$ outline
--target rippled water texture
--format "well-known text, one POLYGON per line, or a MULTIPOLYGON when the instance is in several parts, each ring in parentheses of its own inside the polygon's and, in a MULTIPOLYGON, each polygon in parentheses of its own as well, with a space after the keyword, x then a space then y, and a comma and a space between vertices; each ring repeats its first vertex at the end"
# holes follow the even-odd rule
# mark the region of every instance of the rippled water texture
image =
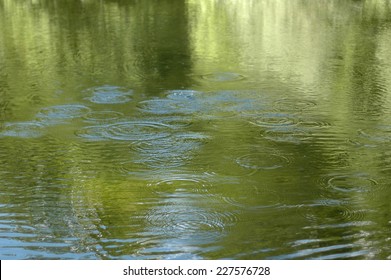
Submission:
POLYGON ((107 85, 103 86, 100 86, 89 89, 85 91, 89 96, 85 98, 91 102, 99 104, 113 104, 126 103, 130 101, 131 101, 132 90, 128 90, 117 86, 112 86, 107 85))
POLYGON ((0 0, 0 259, 391 259, 391 153, 389 148, 391 140, 391 9, 387 1, 377 0, 358 1, 266 0, 228 1, 213 0, 107 1, 26 1, 0 0))

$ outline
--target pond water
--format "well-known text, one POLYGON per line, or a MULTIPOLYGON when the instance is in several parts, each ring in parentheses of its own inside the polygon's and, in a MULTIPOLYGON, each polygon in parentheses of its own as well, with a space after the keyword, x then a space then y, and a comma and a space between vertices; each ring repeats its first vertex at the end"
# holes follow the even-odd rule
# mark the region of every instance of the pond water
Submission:
POLYGON ((391 259, 391 6, 389 1, 289 0, 268 0, 98 1, 0 0, 0 259, 391 259))

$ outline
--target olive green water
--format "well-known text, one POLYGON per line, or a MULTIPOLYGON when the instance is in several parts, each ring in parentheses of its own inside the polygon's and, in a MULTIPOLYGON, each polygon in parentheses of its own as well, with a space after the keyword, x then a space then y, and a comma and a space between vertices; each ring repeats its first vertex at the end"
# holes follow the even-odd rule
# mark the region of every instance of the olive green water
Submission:
POLYGON ((389 1, 293 0, 190 0, 184 1, 0 0, 0 259, 391 259, 391 5, 389 1))

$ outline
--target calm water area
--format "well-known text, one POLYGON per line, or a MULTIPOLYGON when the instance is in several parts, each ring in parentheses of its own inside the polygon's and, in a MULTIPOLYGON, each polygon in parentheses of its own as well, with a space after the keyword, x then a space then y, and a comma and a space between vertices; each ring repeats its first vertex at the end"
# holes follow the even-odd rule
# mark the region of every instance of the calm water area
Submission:
POLYGON ((142 0, 0 0, 0 259, 391 259, 391 2, 384 0, 142 0))

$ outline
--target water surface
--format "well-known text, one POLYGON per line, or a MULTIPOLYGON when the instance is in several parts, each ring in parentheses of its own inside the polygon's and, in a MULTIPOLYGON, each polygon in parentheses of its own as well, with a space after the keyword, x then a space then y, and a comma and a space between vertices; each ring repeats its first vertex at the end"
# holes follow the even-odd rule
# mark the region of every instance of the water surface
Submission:
POLYGON ((209 1, 120 1, 24 1, 0 0, 0 259, 391 259, 391 154, 389 150, 391 139, 391 7, 387 1, 285 0, 209 1))

